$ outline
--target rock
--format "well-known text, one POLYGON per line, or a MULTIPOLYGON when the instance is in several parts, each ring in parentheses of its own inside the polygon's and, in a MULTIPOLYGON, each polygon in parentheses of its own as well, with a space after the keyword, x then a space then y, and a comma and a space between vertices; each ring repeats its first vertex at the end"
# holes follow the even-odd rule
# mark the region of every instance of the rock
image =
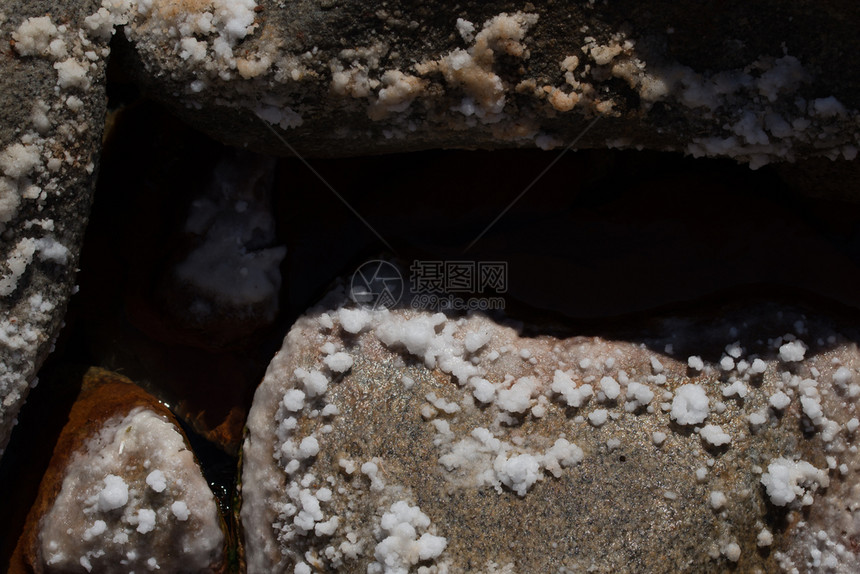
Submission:
POLYGON ((58 9, 54 3, 11 0, 0 8, 0 68, 0 189, 0 333, 0 455, 6 446, 18 412, 58 331, 73 284, 83 230, 88 217, 105 114, 104 74, 108 37, 84 34, 85 20, 99 5, 91 1, 75 2, 58 9))
POLYGON ((79 570, 105 572, 159 569, 163 571, 204 572, 222 571, 225 563, 224 536, 216 502, 176 421, 167 409, 127 379, 100 369, 91 369, 86 376, 82 392, 57 443, 50 466, 41 483, 38 495, 12 561, 12 572, 62 572, 79 570))
POLYGON ((420 566, 424 572, 516 572, 583 571, 711 572, 736 568, 743 572, 784 570, 854 572, 860 564, 856 542, 860 533, 851 513, 858 502, 860 461, 852 444, 857 430, 860 365, 856 332, 838 328, 826 317, 808 317, 799 310, 774 304, 736 305, 709 315, 664 318, 625 335, 556 337, 532 326, 528 331, 478 315, 461 318, 404 309, 374 311, 353 307, 337 292, 296 322, 253 399, 243 453, 241 515, 248 572, 401 572, 420 566))
POLYGON ((297 150, 314 156, 340 156, 440 148, 564 147, 576 141, 576 147, 673 150, 696 156, 732 157, 753 167, 812 156, 852 159, 856 158, 860 76, 854 67, 841 65, 837 50, 849 54, 858 47, 852 23, 859 8, 816 3, 730 3, 708 10, 688 11, 668 1, 644 6, 630 1, 577 6, 555 2, 523 3, 467 1, 453 9, 435 4, 297 1, 288 3, 248 0, 232 3, 103 1, 114 23, 123 23, 130 46, 122 55, 141 85, 191 123, 224 142, 286 156, 297 150))
MULTIPOLYGON (((125 63, 139 84, 198 127, 228 143, 284 155, 296 151, 323 157, 438 148, 562 147, 577 140, 576 147, 674 149, 695 156, 727 156, 756 165, 813 156, 856 158, 858 72, 821 46, 838 46, 848 54, 857 43, 849 18, 857 8, 734 4, 724 7, 731 19, 707 12, 691 14, 670 3, 648 8, 616 2, 608 6, 569 7, 556 3, 523 4, 467 2, 449 16, 434 7, 395 2, 376 8, 357 2, 292 2, 280 7, 270 2, 89 0, 58 8, 51 3, 15 1, 0 12, 4 72, 0 93, 0 299, 0 451, 6 443, 16 415, 57 332, 73 283, 82 231, 87 218, 104 114, 104 68, 112 35, 119 26, 130 43, 120 44, 118 67, 125 63), (726 37, 701 35, 702 23, 726 20, 741 24, 716 26, 726 37)), ((856 160, 835 169, 843 181, 853 182, 856 160)), ((819 170, 798 169, 810 188, 822 180, 819 170)), ((844 187, 830 187, 825 196, 845 196, 844 187)))

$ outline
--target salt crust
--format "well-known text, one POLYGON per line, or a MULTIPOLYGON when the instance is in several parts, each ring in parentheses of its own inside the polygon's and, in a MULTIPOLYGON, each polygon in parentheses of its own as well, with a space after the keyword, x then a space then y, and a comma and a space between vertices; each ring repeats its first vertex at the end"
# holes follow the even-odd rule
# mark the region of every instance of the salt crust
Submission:
POLYGON ((212 178, 204 194, 193 201, 185 225, 185 231, 202 239, 173 270, 176 280, 192 289, 196 296, 190 311, 193 316, 201 320, 223 313, 241 317, 255 313, 267 322, 273 320, 279 308, 278 295, 281 284, 280 264, 286 253, 285 246, 275 246, 275 224, 270 205, 270 190, 266 187, 274 167, 272 162, 238 155, 222 159, 215 167, 212 178))
POLYGON ((700 436, 709 444, 713 446, 722 446, 731 443, 731 436, 723 431, 723 429, 718 425, 707 424, 700 430, 700 436))
MULTIPOLYGON (((547 114, 578 112, 614 117, 619 104, 602 89, 607 81, 621 80, 638 95, 644 114, 657 102, 664 101, 696 111, 707 135, 686 141, 685 152, 694 156, 729 156, 756 168, 775 160, 793 159, 796 147, 818 147, 830 157, 855 158, 850 121, 858 115, 831 95, 807 101, 797 96, 799 88, 813 78, 797 57, 787 53, 780 57, 762 56, 737 69, 708 74, 674 62, 646 63, 637 51, 637 41, 621 32, 603 33, 601 40, 582 31, 582 45, 558 61, 560 82, 527 75, 515 84, 506 81, 498 71, 500 57, 528 62, 530 55, 529 31, 539 22, 537 14, 521 11, 494 15, 479 25, 458 17, 450 25, 465 45, 399 69, 384 66, 391 47, 377 40, 366 46, 351 47, 327 56, 331 95, 360 102, 370 119, 381 124, 378 133, 387 139, 403 138, 420 129, 422 120, 413 113, 416 101, 432 102, 440 91, 460 97, 459 102, 442 104, 452 131, 490 125, 495 140, 532 141, 544 150, 563 145, 565 138, 541 128, 541 118, 547 114), (531 99, 531 114, 508 104, 514 96, 531 99), (847 126, 836 136, 830 128, 836 120, 847 126), (827 145, 817 140, 817 134, 827 135, 827 145)), ((103 0, 103 7, 87 21, 93 36, 109 36, 114 25, 127 24, 125 32, 157 61, 172 51, 178 61, 194 69, 186 91, 192 97, 214 83, 239 79, 272 82, 286 86, 286 90, 268 89, 262 96, 235 98, 229 105, 249 108, 260 118, 283 129, 298 128, 315 109, 289 96, 292 85, 319 80, 317 47, 302 53, 285 53, 278 38, 261 39, 252 54, 234 55, 235 43, 256 31, 253 0, 216 0, 204 7, 192 2, 181 2, 183 10, 164 10, 165 0, 103 0)), ((637 143, 621 138, 606 143, 611 147, 633 147, 637 143)))
MULTIPOLYGON (((666 374, 676 368, 670 357, 647 357, 650 374, 634 381, 612 358, 581 357, 555 370, 550 381, 529 375, 499 379, 485 370, 486 361, 497 362, 507 355, 522 363, 527 349, 529 360, 542 361, 529 349, 507 345, 492 347, 482 339, 476 341, 475 332, 494 332, 482 317, 454 320, 441 315, 342 308, 299 323, 321 341, 319 362, 313 367, 329 379, 329 389, 337 372, 325 363, 334 351, 348 354, 355 351, 336 336, 339 329, 351 336, 374 337, 393 352, 409 355, 451 376, 452 383, 464 391, 464 402, 460 404, 428 392, 421 416, 434 429, 442 473, 456 486, 471 488, 489 487, 524 498, 540 481, 558 477, 590 455, 563 437, 530 437, 527 441, 509 439, 504 429, 521 417, 543 417, 554 403, 583 411, 590 424, 601 429, 622 412, 653 414, 652 400, 658 394, 671 402, 662 407, 676 424, 694 427, 708 447, 731 448, 732 436, 718 423, 701 424, 707 419, 719 419, 727 407, 703 384, 668 385, 666 374), (472 399, 498 411, 495 426, 474 428, 464 436, 455 433, 453 423, 472 399), (598 364, 609 370, 601 377, 590 376, 600 390, 597 397, 586 376, 598 364), (588 403, 591 399, 603 402, 604 409, 588 403), (574 362, 583 372, 568 368, 574 362)), ((288 479, 292 511, 277 518, 286 557, 290 543, 321 525, 338 521, 338 528, 321 528, 326 536, 343 537, 341 517, 326 514, 320 498, 301 485, 311 480, 315 454, 326 449, 323 435, 316 440, 312 455, 294 447, 299 439, 291 436, 297 417, 316 416, 327 397, 319 393, 313 405, 298 399, 310 393, 307 377, 297 371, 283 394, 275 457, 288 479)), ((828 474, 805 461, 776 456, 761 475, 761 486, 772 504, 791 508, 813 503, 815 493, 829 484, 828 474)), ((726 384, 716 386, 717 396, 739 401, 770 400, 777 392, 758 399, 759 378, 769 369, 768 363, 734 343, 728 345, 718 368, 697 360, 687 361, 703 372, 720 373, 726 384)), ((787 396, 798 388, 808 400, 805 413, 820 429, 826 444, 832 444, 840 429, 828 435, 830 421, 820 408, 822 398, 815 380, 804 381, 789 370, 781 373, 780 392, 787 396)), ((370 492, 411 505, 411 499, 384 478, 385 460, 363 461, 341 459, 340 466, 348 476, 358 469, 370 480, 370 492)), ((361 535, 346 540, 332 556, 336 564, 380 544, 390 533, 378 533, 363 541, 361 535)), ((809 347, 792 335, 769 340, 769 347, 782 363, 806 353, 809 347)), ((717 511, 735 503, 729 492, 714 490, 708 503, 717 511)), ((729 561, 739 561, 741 552, 736 540, 722 540, 719 552, 729 561)), ((764 410, 746 415, 753 433, 774 421, 764 410)), ((833 377, 846 387, 855 371, 833 368, 833 377)), ((654 432, 650 439, 657 448, 667 440, 668 432, 654 432)), ((708 482, 710 474, 705 466, 696 471, 697 481, 708 482)), ((404 389, 418 384, 412 376, 403 376, 404 389)), ((277 358, 262 388, 269 390, 277 358)), ((610 451, 622 445, 615 439, 605 442, 610 451)), ((448 561, 443 551, 436 560, 440 568, 448 561)), ((845 432, 860 425, 845 423, 845 432)), ((411 531, 406 539, 416 541, 411 531)))
POLYGON ((436 536, 425 531, 419 536, 418 531, 427 529, 431 524, 430 519, 416 506, 412 506, 403 500, 392 504, 387 512, 382 515, 379 526, 385 537, 374 547, 374 557, 376 561, 367 567, 368 574, 396 574, 408 572, 410 567, 421 561, 437 559, 445 548, 447 543, 444 537, 436 536))
POLYGON ((771 502, 777 506, 785 506, 799 500, 800 505, 807 506, 812 505, 813 499, 811 493, 820 487, 827 487, 829 483, 829 478, 826 472, 816 468, 806 461, 794 461, 781 457, 776 459, 768 465, 768 471, 762 475, 761 482, 766 488, 771 502))
POLYGON ((708 416, 710 411, 709 406, 709 399, 703 387, 697 384, 684 384, 676 390, 672 404, 671 413, 672 418, 680 424, 685 425, 699 424, 705 420, 708 416))
MULTIPOLYGON (((23 117, 30 120, 17 127, 15 140, 0 143, 0 232, 6 232, 7 249, 4 262, 0 263, 0 298, 18 294, 24 279, 32 274, 36 283, 40 271, 49 271, 54 266, 67 266, 74 258, 68 244, 68 226, 56 226, 53 218, 57 204, 73 189, 83 185, 94 169, 89 150, 80 143, 89 141, 88 132, 92 127, 83 96, 91 87, 91 72, 98 70, 108 52, 105 44, 91 42, 80 30, 72 30, 68 23, 54 21, 49 14, 22 19, 6 38, 26 70, 27 60, 35 58, 47 60, 54 68, 55 78, 31 79, 42 83, 44 99, 28 102, 23 117), (23 208, 41 214, 38 219, 21 222, 18 218, 23 208), (46 263, 33 272, 34 262, 46 263), (49 89, 55 80, 56 90, 49 89)), ((56 286, 46 292, 26 295, 0 310, 0 342, 5 360, 0 365, 0 455, 41 360, 47 352, 58 320, 54 309, 64 307, 68 293, 65 286, 56 286), (36 305, 31 312, 31 299, 36 305)))
POLYGON ((61 570, 117 568, 149 570, 148 561, 155 560, 162 569, 170 571, 203 569, 218 561, 223 539, 214 498, 182 437, 169 422, 151 411, 138 407, 125 416, 111 419, 75 453, 67 467, 60 492, 44 518, 39 536, 40 553, 44 563, 61 570))

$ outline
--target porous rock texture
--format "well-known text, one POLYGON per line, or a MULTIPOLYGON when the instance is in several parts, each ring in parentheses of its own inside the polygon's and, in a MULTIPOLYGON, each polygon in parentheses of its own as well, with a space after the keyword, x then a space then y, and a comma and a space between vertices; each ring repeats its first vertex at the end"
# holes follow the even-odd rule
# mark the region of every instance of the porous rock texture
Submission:
POLYGON ((371 311, 355 308, 337 292, 295 323, 254 398, 243 455, 241 516, 248 572, 577 572, 582 571, 711 572, 735 569, 745 572, 855 572, 860 562, 857 551, 860 458, 856 447, 859 357, 856 332, 840 329, 824 317, 806 317, 800 310, 773 304, 727 306, 716 315, 664 318, 635 333, 617 337, 523 334, 522 325, 500 323, 480 315, 457 318, 417 310, 371 311))
POLYGON ((11 563, 11 572, 120 572, 161 570, 168 572, 216 572, 224 570, 223 533, 217 504, 182 433, 171 413, 151 396, 125 378, 99 369, 90 369, 84 380, 83 390, 60 437, 11 563))
POLYGON ((811 156, 854 159, 857 151, 860 72, 850 62, 858 41, 852 25, 860 15, 851 2, 726 2, 693 10, 673 2, 464 2, 449 4, 401 2, 243 0, 230 2, 103 0, 125 30, 132 47, 122 52, 141 85, 187 120, 222 141, 282 155, 292 152, 268 130, 274 126, 302 154, 336 156, 438 148, 565 147, 596 117, 602 118, 576 146, 674 150, 693 155, 731 157, 755 166, 811 156))
POLYGON ((107 37, 86 34, 85 19, 98 9, 98 2, 86 1, 59 4, 51 2, 9 0, 0 5, 0 188, 0 374, 0 456, 6 445, 18 412, 58 332, 73 283, 83 231, 89 212, 105 115, 104 70, 108 51, 107 37))

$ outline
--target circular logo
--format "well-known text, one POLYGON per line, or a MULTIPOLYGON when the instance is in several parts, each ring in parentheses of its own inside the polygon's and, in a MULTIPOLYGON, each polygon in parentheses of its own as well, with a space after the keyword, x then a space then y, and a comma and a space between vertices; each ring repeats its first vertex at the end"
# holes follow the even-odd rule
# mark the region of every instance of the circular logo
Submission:
POLYGON ((361 307, 369 309, 388 309, 393 307, 400 301, 404 291, 404 283, 398 268, 389 262, 380 260, 372 260, 361 265, 353 274, 350 289, 350 298, 361 307))

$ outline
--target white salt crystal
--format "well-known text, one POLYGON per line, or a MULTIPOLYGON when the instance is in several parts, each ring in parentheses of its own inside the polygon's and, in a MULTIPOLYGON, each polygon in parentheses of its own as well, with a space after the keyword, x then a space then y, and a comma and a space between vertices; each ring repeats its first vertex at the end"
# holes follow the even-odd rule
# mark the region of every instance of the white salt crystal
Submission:
POLYGON ((672 404, 671 416, 673 420, 683 425, 698 424, 703 422, 709 413, 709 401, 704 389, 701 385, 693 384, 684 384, 676 390, 672 404))
POLYGON ((167 485, 165 476, 161 470, 154 470, 146 477, 145 481, 150 487, 154 491, 158 493, 163 492, 167 485))

